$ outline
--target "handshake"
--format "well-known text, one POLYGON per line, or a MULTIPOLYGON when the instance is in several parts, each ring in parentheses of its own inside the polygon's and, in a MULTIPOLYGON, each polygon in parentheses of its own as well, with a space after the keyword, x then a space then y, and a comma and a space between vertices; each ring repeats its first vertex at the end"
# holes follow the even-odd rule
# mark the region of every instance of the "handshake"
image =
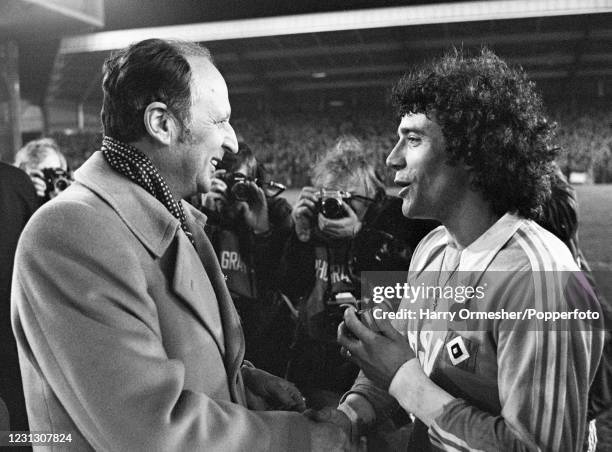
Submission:
MULTIPOLYGON (((368 402, 357 394, 349 394, 339 409, 328 407, 318 411, 306 409, 305 401, 300 392, 292 383, 254 368, 242 368, 247 394, 258 396, 262 404, 248 398, 249 408, 258 410, 273 409, 291 410, 301 412, 310 420, 309 427, 312 451, 362 451, 367 449, 360 436, 364 433, 360 427, 361 422, 366 425, 374 421, 374 415, 368 402)), ((353 306, 345 309, 344 318, 338 329, 338 342, 342 347, 344 356, 357 364, 368 379, 379 388, 386 391, 399 368, 408 361, 412 361, 415 357, 406 337, 399 333, 386 319, 377 320, 366 315, 372 312, 357 312, 353 306)), ((417 360, 413 360, 413 371, 419 373, 415 377, 425 377, 417 360)), ((390 306, 381 303, 376 309, 391 310, 390 306)))
POLYGON ((300 412, 309 419, 308 423, 311 442, 311 450, 319 452, 346 451, 355 451, 366 450, 363 448, 359 448, 356 441, 352 439, 351 425, 351 421, 342 411, 328 407, 318 411, 310 409, 306 410, 305 400, 298 389, 291 383, 283 379, 256 368, 243 365, 242 372, 246 390, 248 407, 254 410, 286 410, 300 412))
POLYGON ((353 429, 351 421, 347 415, 339 409, 328 407, 317 411, 309 409, 302 413, 315 423, 311 428, 311 448, 315 451, 340 451, 361 452, 366 450, 365 438, 360 437, 360 433, 353 429))

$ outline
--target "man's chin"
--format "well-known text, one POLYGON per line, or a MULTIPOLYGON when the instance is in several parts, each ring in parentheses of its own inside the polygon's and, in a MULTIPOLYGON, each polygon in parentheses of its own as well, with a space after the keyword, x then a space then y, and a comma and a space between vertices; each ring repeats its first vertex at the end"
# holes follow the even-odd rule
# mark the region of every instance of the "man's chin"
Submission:
POLYGON ((419 210, 413 203, 411 203, 409 199, 404 198, 402 205, 402 213, 404 217, 414 219, 430 219, 431 217, 427 215, 427 214, 423 209, 419 210))

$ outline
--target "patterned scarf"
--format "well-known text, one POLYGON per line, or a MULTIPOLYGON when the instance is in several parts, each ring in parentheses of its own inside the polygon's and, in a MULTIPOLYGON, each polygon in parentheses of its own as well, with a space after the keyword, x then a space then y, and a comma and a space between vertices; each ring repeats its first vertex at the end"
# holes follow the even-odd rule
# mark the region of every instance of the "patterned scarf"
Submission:
POLYGON ((114 139, 108 136, 103 137, 101 150, 106 160, 113 169, 125 176, 143 188, 163 204, 172 215, 180 221, 182 230, 183 230, 191 242, 195 247, 195 243, 191 232, 187 229, 185 214, 180 203, 175 200, 164 179, 147 156, 136 148, 130 145, 114 139))

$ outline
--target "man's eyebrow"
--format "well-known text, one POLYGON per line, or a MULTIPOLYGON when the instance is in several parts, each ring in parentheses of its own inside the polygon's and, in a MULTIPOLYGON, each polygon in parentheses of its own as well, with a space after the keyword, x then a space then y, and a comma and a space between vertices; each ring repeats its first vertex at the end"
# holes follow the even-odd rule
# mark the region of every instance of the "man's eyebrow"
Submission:
POLYGON ((402 126, 398 127, 398 134, 401 135, 405 135, 411 132, 417 133, 420 134, 424 134, 425 132, 423 128, 415 127, 400 127, 402 126))

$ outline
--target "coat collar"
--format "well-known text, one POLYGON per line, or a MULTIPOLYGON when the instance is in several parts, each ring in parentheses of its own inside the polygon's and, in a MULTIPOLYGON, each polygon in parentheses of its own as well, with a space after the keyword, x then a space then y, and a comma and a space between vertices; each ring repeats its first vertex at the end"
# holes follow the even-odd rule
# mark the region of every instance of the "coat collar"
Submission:
POLYGON ((174 239, 178 236, 176 267, 172 285, 174 290, 194 311, 216 342, 225 361, 230 389, 234 401, 246 404, 242 386, 234 383, 240 380, 239 373, 244 354, 244 340, 238 315, 235 310, 214 250, 204 231, 207 217, 185 201, 181 201, 185 213, 187 225, 192 232, 196 243, 195 250, 180 227, 180 223, 161 203, 145 190, 111 168, 101 153, 97 152, 75 172, 75 180, 90 189, 108 203, 118 214, 122 220, 145 247, 157 257, 161 257, 174 239), (211 289, 215 293, 217 303, 204 302, 202 294, 210 293, 211 289), (202 268, 202 277, 198 278, 193 272, 196 267, 202 268))
MULTIPOLYGON (((90 189, 104 200, 113 208, 128 227, 150 252, 157 257, 161 257, 169 246, 180 226, 180 222, 166 209, 164 205, 144 189, 113 170, 103 157, 102 153, 97 151, 75 172, 75 180, 90 189)), ((206 216, 188 205, 182 200, 184 211, 189 211, 192 219, 198 223, 205 224, 206 216)))

